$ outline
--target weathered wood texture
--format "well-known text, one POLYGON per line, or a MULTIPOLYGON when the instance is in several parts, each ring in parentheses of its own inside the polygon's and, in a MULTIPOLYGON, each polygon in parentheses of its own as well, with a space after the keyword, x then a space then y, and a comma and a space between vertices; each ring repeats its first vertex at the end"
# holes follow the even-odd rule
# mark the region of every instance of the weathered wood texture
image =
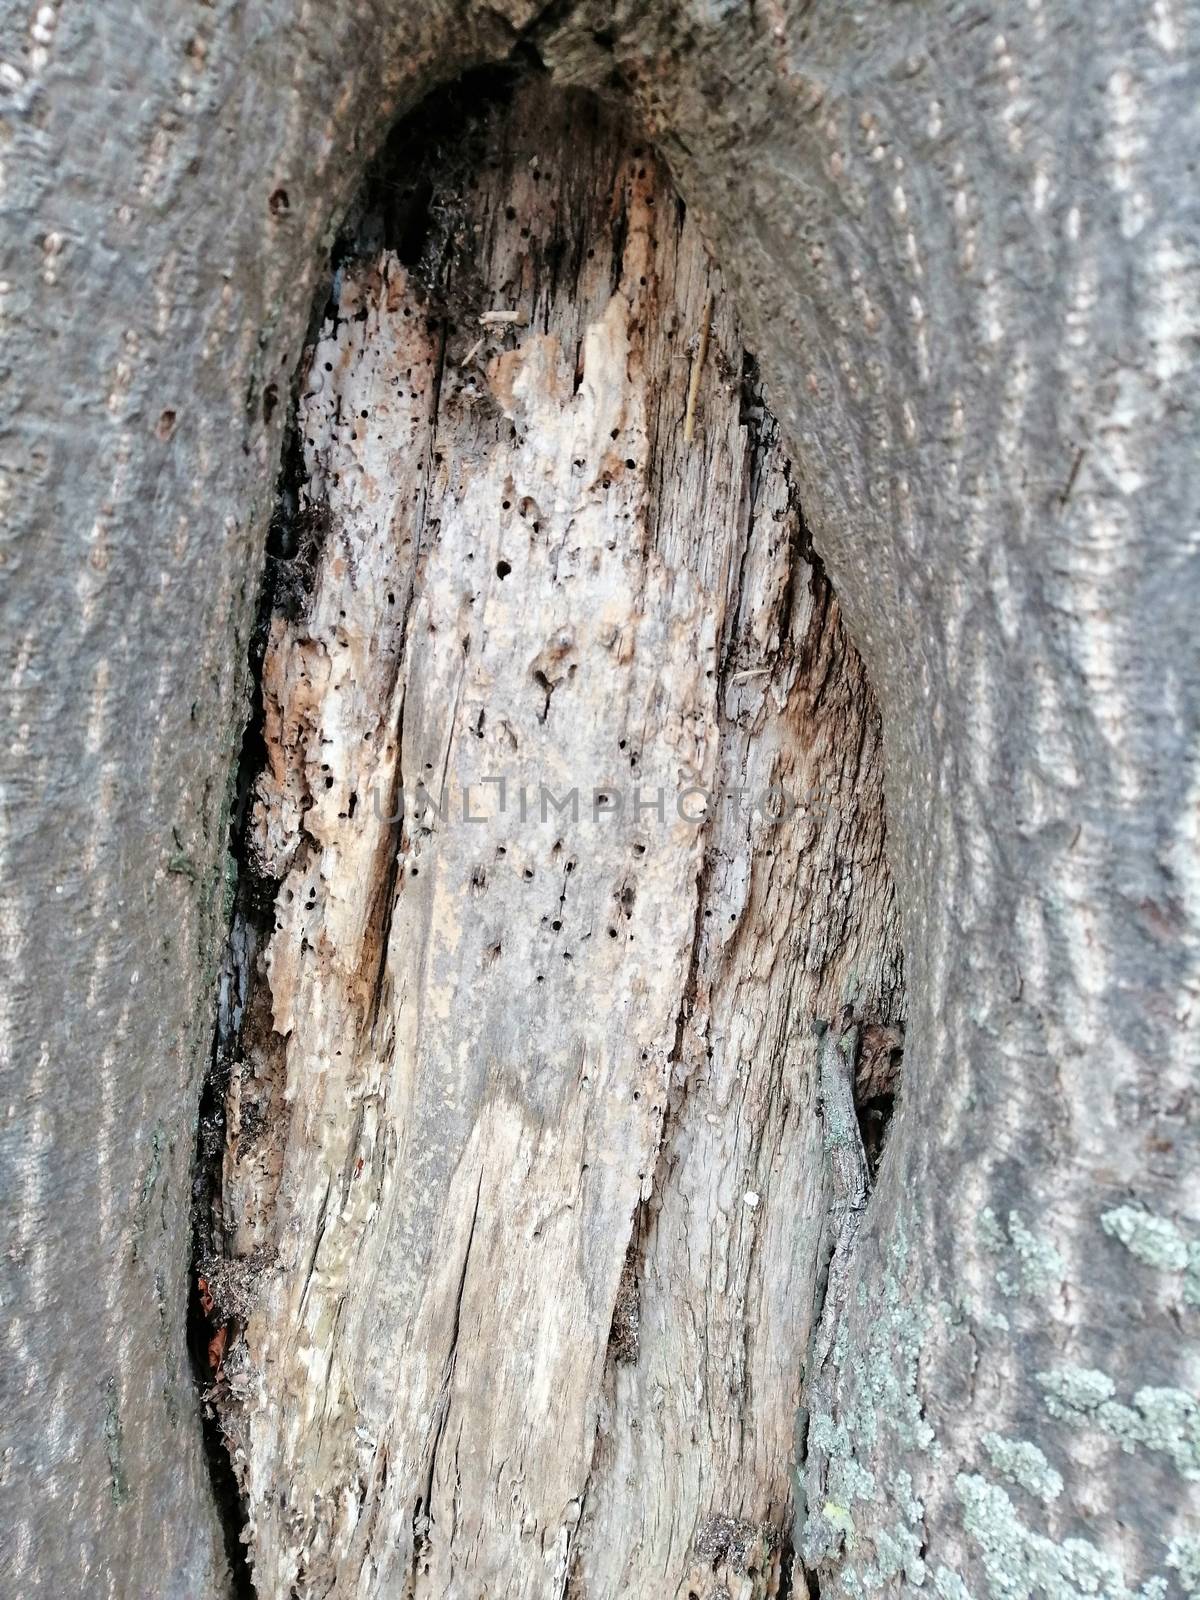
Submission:
POLYGON ((898 935, 884 852, 878 716, 805 531, 721 281, 656 162, 583 99, 531 87, 470 141, 487 159, 468 185, 460 158, 434 169, 428 207, 447 257, 431 300, 391 251, 344 264, 302 384, 303 505, 329 525, 301 614, 274 618, 263 668, 266 754, 245 852, 254 868, 279 881, 273 930, 243 976, 245 1025, 233 1053, 222 1207, 230 1280, 258 1291, 236 1318, 216 1392, 248 1503, 250 1553, 260 1594, 599 1596, 775 1593, 792 1518, 790 1467, 827 1200, 814 1075, 814 1017, 900 1015, 898 935))
POLYGON ((1196 976, 1200 926, 1196 817, 1197 278, 1200 236, 1193 195, 1200 136, 1196 0, 953 0, 846 8, 830 0, 537 6, 287 0, 56 7, 1 0, 4 326, 3 843, 3 1485, 12 1531, 0 1559, 14 1593, 209 1594, 221 1579, 182 1338, 193 1110, 222 932, 223 802, 241 715, 240 677, 286 402, 329 232, 390 120, 435 80, 525 43, 565 79, 598 83, 646 117, 692 210, 712 236, 772 393, 812 529, 880 702, 909 1002, 905 1093, 849 1298, 844 1404, 820 1426, 844 1462, 825 1589, 1125 1596, 1154 1574, 1176 1595, 1200 1587, 1195 1533, 1196 976))
POLYGON ((615 25, 616 65, 651 112, 686 196, 698 196, 776 395, 809 520, 880 698, 887 753, 889 836, 904 928, 909 1012, 903 1091, 879 1188, 859 1237, 834 1404, 813 1423, 836 1463, 802 1538, 830 1593, 915 1589, 1073 1598, 1200 1588, 1200 1315, 1186 1265, 1200 1254, 1197 974, 1200 955, 1200 686, 1194 620, 1200 584, 1200 482, 1194 447, 1200 380, 1200 220, 1190 198, 1200 145, 1196 4, 1110 5, 1098 10, 1022 3, 655 13, 629 32, 615 25))
POLYGON ((4 661, 3 980, 2 1281, 5 1333, 1 1414, 6 1531, 2 1585, 8 1593, 206 1596, 221 1589, 225 1562, 205 1465, 185 1335, 196 1092, 210 1052, 215 977, 230 906, 225 893, 228 801, 243 717, 247 651, 290 383, 336 219, 389 120, 447 71, 512 44, 498 6, 476 21, 461 5, 189 3, 37 8, 9 0, 0 5, 4 390, 2 584, 4 661))

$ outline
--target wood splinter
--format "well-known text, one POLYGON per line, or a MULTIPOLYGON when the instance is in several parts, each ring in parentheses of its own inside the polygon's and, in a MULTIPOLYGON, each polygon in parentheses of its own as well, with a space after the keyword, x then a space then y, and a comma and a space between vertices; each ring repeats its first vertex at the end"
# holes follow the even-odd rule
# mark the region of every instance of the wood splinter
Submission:
POLYGON ((706 358, 709 341, 713 306, 713 294, 711 290, 707 294, 701 320, 697 349, 691 370, 684 425, 684 442, 690 446, 694 440, 695 418, 701 375, 706 358))

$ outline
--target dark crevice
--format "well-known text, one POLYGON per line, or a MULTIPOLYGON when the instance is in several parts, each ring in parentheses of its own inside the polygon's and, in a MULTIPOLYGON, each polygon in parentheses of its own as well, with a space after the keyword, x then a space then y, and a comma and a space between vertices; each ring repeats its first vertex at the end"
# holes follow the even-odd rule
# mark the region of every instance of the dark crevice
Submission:
POLYGON ((607 1347, 608 1361, 620 1364, 633 1364, 637 1361, 639 1346, 641 1301, 640 1297, 639 1266, 644 1219, 644 1202, 636 1213, 614 1304, 607 1347))
POLYGON ((862 1030, 854 1083, 854 1100, 870 1182, 874 1186, 884 1154, 901 1079, 904 1033, 902 1025, 883 1026, 877 1023, 867 1023, 862 1030))
MULTIPOLYGON (((246 679, 247 717, 239 750, 226 839, 226 881, 230 889, 228 931, 217 979, 217 1015, 208 1070, 201 1086, 191 1200, 192 1248, 188 1280, 187 1337, 193 1377, 199 1391, 204 1449, 213 1497, 222 1530, 233 1600, 250 1600, 257 1594, 243 1534, 248 1513, 231 1460, 221 1416, 222 1361, 229 1343, 241 1330, 235 1307, 215 1289, 222 1265, 230 1260, 223 1219, 221 1184, 226 1132, 225 1109, 231 1074, 239 1055, 253 969, 272 932, 279 881, 263 871, 247 840, 254 783, 267 762, 262 670, 273 615, 296 621, 308 606, 329 526, 328 508, 308 496, 297 420, 299 385, 306 365, 302 358, 294 372, 276 489, 276 508, 268 527, 254 624, 250 633, 246 679)), ((307 351, 326 312, 326 290, 316 298, 305 347, 307 351)))
POLYGON ((199 1390, 203 1451, 222 1536, 228 1571, 230 1600, 254 1600, 257 1594, 245 1545, 241 1536, 247 1521, 246 1506, 233 1467, 212 1390, 215 1375, 212 1371, 210 1353, 214 1336, 212 1322, 202 1303, 201 1287, 202 1277, 193 1264, 189 1277, 189 1292, 187 1314, 187 1339, 194 1380, 199 1390))
POLYGON ((278 493, 278 511, 270 526, 256 622, 250 638, 249 682, 250 710, 239 753, 235 790, 228 823, 228 870, 236 872, 230 925, 218 980, 217 1018, 209 1066, 201 1089, 192 1190, 192 1253, 189 1273, 187 1331, 193 1374, 199 1393, 205 1455, 223 1537, 233 1600, 247 1600, 256 1593, 243 1535, 247 1520, 246 1508, 230 1458, 218 1405, 221 1365, 230 1325, 207 1287, 215 1263, 226 1257, 221 1198, 221 1177, 225 1138, 225 1107, 253 958, 270 928, 276 884, 251 868, 244 843, 252 785, 265 760, 264 714, 259 686, 270 617, 277 603, 284 609, 302 604, 305 585, 312 583, 308 553, 311 541, 323 535, 319 521, 299 527, 294 427, 285 446, 278 493))
MULTIPOLYGON (((229 1575, 229 1594, 232 1600, 256 1600, 256 1592, 246 1546, 240 1536, 246 1524, 245 1504, 231 1463, 225 1438, 212 1406, 204 1405, 201 1413, 204 1454, 223 1538, 223 1544, 229 1575)), ((189 1337, 192 1331, 189 1307, 189 1337)))
POLYGON ((612 226, 612 265, 610 285, 610 291, 614 296, 619 289, 628 237, 628 216, 626 192, 623 187, 620 193, 617 213, 612 226))
POLYGON ((792 1540, 789 1535, 782 1540, 778 1555, 779 1564, 778 1573, 778 1585, 776 1591, 776 1600, 789 1600, 793 1593, 793 1575, 795 1563, 795 1555, 792 1540))
POLYGON ((237 1055, 252 969, 273 928, 277 880, 264 873, 246 843, 253 784, 266 763, 265 714, 260 683, 272 615, 299 616, 307 604, 328 525, 328 512, 305 500, 302 446, 295 424, 299 366, 291 396, 291 419, 284 440, 276 497, 277 510, 269 525, 255 622, 250 637, 247 675, 248 715, 240 746, 227 835, 227 870, 233 877, 229 929, 218 977, 217 1015, 209 1067, 201 1088, 192 1189, 192 1251, 188 1285, 187 1336, 193 1374, 199 1393, 205 1456, 223 1537, 233 1600, 250 1600, 257 1594, 242 1534, 247 1522, 246 1506, 231 1461, 220 1413, 221 1363, 231 1331, 238 1331, 231 1308, 214 1297, 210 1287, 216 1265, 228 1259, 221 1200, 221 1176, 226 1134, 225 1103, 237 1055))
POLYGON ((450 1412, 450 1387, 456 1367, 463 1301, 473 1245, 478 1223, 483 1177, 481 1170, 456 1292, 451 1336, 445 1363, 442 1394, 426 1467, 423 1494, 416 1499, 414 1507, 414 1533, 412 1553, 412 1576, 414 1583, 425 1542, 424 1525, 431 1517, 438 1456, 450 1412))
POLYGON ((493 157, 489 140, 497 108, 509 103, 527 68, 507 65, 477 69, 434 93, 395 126, 367 170, 358 197, 352 205, 332 255, 335 270, 353 259, 373 256, 383 249, 394 251, 412 275, 433 317, 460 323, 487 300, 478 271, 478 242, 470 228, 470 194, 493 157))
POLYGON ((230 1457, 220 1413, 221 1364, 231 1333, 240 1332, 233 1308, 212 1293, 211 1281, 228 1255, 222 1215, 221 1179, 226 1130, 225 1103, 238 1050, 252 969, 272 930, 278 881, 263 872, 246 843, 253 784, 266 763, 265 716, 261 688, 262 668, 272 615, 299 616, 307 604, 328 526, 328 511, 306 501, 302 449, 295 423, 299 366, 291 395, 291 416, 282 451, 274 515, 269 526, 255 622, 249 639, 248 715, 240 746, 227 835, 227 870, 232 886, 229 929, 218 977, 217 1017, 209 1066, 201 1089, 192 1190, 192 1252, 188 1286, 187 1334, 192 1370, 199 1393, 205 1456, 223 1537, 233 1600, 247 1600, 257 1594, 242 1534, 247 1522, 246 1507, 230 1457))
POLYGON ((861 1134, 870 1177, 873 1184, 876 1180, 885 1149, 894 1109, 894 1095, 889 1094, 876 1097, 865 1103, 856 1106, 861 1134))
MULTIPOLYGON (((404 724, 407 691, 402 692, 394 733, 397 755, 394 785, 389 800, 390 833, 387 864, 378 898, 380 931, 378 940, 379 962, 372 985, 368 1031, 373 1036, 379 1020, 401 866, 406 840, 404 825, 404 724)), ((399 622, 395 656, 397 673, 402 672, 415 589, 415 575, 427 532, 427 494, 422 493, 413 541, 412 580, 408 585, 399 622)), ((433 419, 437 418, 441 403, 446 361, 446 340, 444 336, 438 340, 431 404, 433 419)), ((423 481, 427 488, 433 464, 432 457, 436 428, 432 428, 423 481)))

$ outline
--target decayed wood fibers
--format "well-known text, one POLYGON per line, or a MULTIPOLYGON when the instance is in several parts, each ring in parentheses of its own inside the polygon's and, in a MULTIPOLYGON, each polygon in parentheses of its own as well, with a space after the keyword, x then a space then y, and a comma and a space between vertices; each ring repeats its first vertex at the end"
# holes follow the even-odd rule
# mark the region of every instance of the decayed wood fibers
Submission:
POLYGON ((230 1256, 267 1262, 253 1311, 233 1328, 220 1387, 260 1594, 595 1595, 774 1593, 791 1515, 790 1463, 827 1203, 815 1093, 813 1021, 845 1013, 887 1024, 901 1012, 898 942, 884 851, 877 718, 823 575, 813 567, 773 425, 755 390, 723 284, 656 164, 580 101, 552 108, 532 89, 495 122, 475 188, 445 177, 437 284, 385 248, 342 265, 299 405, 307 502, 327 528, 300 616, 275 616, 261 676, 266 750, 246 851, 256 871, 279 881, 270 938, 249 964, 239 1054, 229 1093, 221 1219, 230 1256))

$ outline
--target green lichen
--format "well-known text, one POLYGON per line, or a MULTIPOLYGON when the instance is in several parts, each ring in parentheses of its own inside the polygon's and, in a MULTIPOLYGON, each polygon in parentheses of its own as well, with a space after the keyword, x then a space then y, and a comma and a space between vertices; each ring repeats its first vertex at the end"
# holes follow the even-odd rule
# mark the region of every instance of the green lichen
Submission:
MULTIPOLYGON (((855 1548, 854 1506, 870 1501, 875 1565, 856 1575, 857 1592, 879 1587, 896 1574, 918 1572, 921 1543, 909 1526, 924 1516, 908 1472, 897 1475, 885 1489, 864 1465, 886 1432, 907 1450, 939 1452, 933 1429, 925 1419, 917 1388, 918 1362, 931 1314, 927 1308, 906 1303, 902 1282, 908 1254, 902 1237, 892 1242, 890 1267, 880 1276, 874 1317, 867 1312, 865 1292, 860 1280, 857 1300, 868 1330, 863 1344, 853 1347, 840 1333, 833 1352, 841 1389, 838 1419, 813 1411, 809 1425, 809 1440, 825 1454, 828 1463, 822 1503, 814 1501, 798 1539, 808 1565, 829 1564, 840 1550, 855 1548), (893 1501, 900 1517, 892 1530, 879 1535, 873 1530, 885 1524, 893 1501)), ((849 1570, 842 1566, 838 1575, 844 1589, 849 1570)))
POLYGON ((1171 1540, 1166 1557, 1166 1565, 1177 1572, 1179 1583, 1189 1597, 1200 1596, 1200 1536, 1181 1536, 1171 1540))
POLYGON ((1183 1275, 1182 1294, 1186 1305, 1200 1307, 1200 1241, 1188 1239, 1182 1230, 1170 1219, 1158 1216, 1142 1208, 1126 1205, 1108 1211, 1101 1216, 1101 1225, 1105 1232, 1118 1240, 1141 1262, 1159 1271, 1183 1275))
POLYGON ((1183 1477, 1191 1481, 1200 1481, 1200 1409, 1194 1397, 1184 1391, 1173 1388, 1145 1387, 1133 1394, 1133 1405, 1137 1418, 1138 1440, 1145 1448, 1166 1454, 1183 1477))
POLYGON ((123 1506, 129 1498, 129 1491, 123 1463, 123 1438, 119 1412, 119 1398, 115 1374, 108 1378, 104 1392, 105 1402, 103 1430, 110 1477, 110 1495, 114 1505, 123 1506))
POLYGON ((930 1319, 926 1308, 904 1302, 900 1276, 907 1254, 903 1241, 898 1241, 893 1249, 894 1270, 883 1273, 883 1304, 871 1327, 865 1359, 851 1358, 862 1400, 856 1421, 864 1434, 863 1443, 877 1436, 879 1415, 885 1417, 901 1444, 920 1451, 929 1451, 935 1444, 934 1431, 927 1421, 917 1391, 918 1361, 930 1319), (868 1419, 861 1412, 872 1409, 878 1414, 868 1419))
POLYGON ((1060 1495, 1063 1488, 1063 1478, 1051 1465, 1042 1451, 1035 1445, 1027 1441, 1008 1439, 996 1433, 990 1433, 983 1436, 982 1442, 994 1467, 1004 1476, 1042 1501, 1047 1503, 1060 1495))
POLYGON ((848 1507, 830 1498, 825 1502, 820 1513, 821 1518, 847 1540, 852 1539, 855 1529, 853 1517, 848 1507))
POLYGON ((883 1588, 893 1578, 901 1575, 915 1587, 922 1586, 927 1571, 921 1553, 921 1542, 910 1528, 900 1525, 890 1530, 882 1529, 874 1533, 875 1561, 862 1572, 863 1587, 868 1591, 883 1588))
POLYGON ((995 1271, 995 1279, 1003 1294, 1009 1297, 1025 1294, 1034 1297, 1043 1297, 1060 1286, 1067 1275, 1063 1259, 1053 1244, 1030 1229, 1017 1211, 1010 1211, 1006 1231, 990 1208, 985 1208, 979 1217, 979 1235, 985 1249, 1003 1259, 995 1271))
POLYGON ((834 1497, 850 1504, 857 1502, 869 1503, 876 1498, 876 1481, 874 1475, 860 1464, 856 1458, 852 1458, 835 1463, 829 1475, 834 1497))
POLYGON ((826 1112, 825 1117, 823 1145, 824 1153, 828 1155, 839 1149, 848 1149, 852 1147, 854 1139, 858 1138, 857 1129, 853 1133, 848 1119, 831 1106, 826 1112))
POLYGON ((971 1600, 973 1599, 960 1576, 944 1566, 939 1565, 934 1572, 934 1587, 941 1600, 971 1600))
POLYGON ((1144 1386, 1133 1395, 1131 1406, 1115 1400, 1115 1385, 1107 1375, 1095 1369, 1066 1367, 1054 1372, 1037 1373, 1037 1382, 1044 1388, 1046 1409, 1059 1420, 1079 1420, 1101 1429, 1130 1453, 1140 1447, 1166 1455, 1185 1480, 1200 1481, 1200 1407, 1192 1395, 1174 1388, 1144 1386))
POLYGON ((809 1435, 810 1443, 823 1451, 830 1457, 846 1457, 852 1453, 852 1446, 848 1430, 844 1424, 837 1422, 828 1414, 822 1413, 813 1417, 810 1426, 809 1435))
POLYGON ((850 1338, 848 1325, 843 1320, 836 1331, 832 1354, 835 1365, 839 1371, 844 1367, 850 1346, 850 1338))
POLYGON ((162 1173, 163 1155, 167 1144, 164 1124, 160 1122, 153 1127, 150 1139, 150 1151, 140 1187, 134 1212, 131 1233, 131 1254, 134 1261, 138 1259, 140 1249, 148 1218, 150 1204, 162 1173))
POLYGON ((975 1321, 986 1331, 1005 1335, 1012 1328, 1009 1319, 1004 1313, 996 1311, 986 1306, 981 1306, 976 1310, 975 1321))
MULTIPOLYGON (((1079 1538, 1066 1539, 1060 1544, 1024 1525, 1007 1493, 979 1475, 962 1474, 955 1481, 956 1490, 963 1509, 963 1527, 979 1549, 993 1600, 1028 1600, 1036 1594, 1040 1600, 1081 1600, 1092 1596, 1102 1600, 1135 1600, 1118 1562, 1089 1541, 1079 1538)), ((1137 1592, 1141 1600, 1160 1600, 1164 1581, 1157 1577, 1137 1592)))
MULTIPOLYGON (((868 1453, 876 1444, 883 1427, 889 1428, 903 1445, 922 1451, 938 1452, 934 1432, 925 1419, 917 1391, 917 1364, 930 1317, 926 1309, 904 1302, 900 1276, 906 1257, 903 1240, 892 1244, 893 1268, 882 1275, 882 1304, 869 1326, 865 1349, 852 1350, 841 1329, 833 1354, 843 1381, 842 1425, 848 1438, 848 1455, 868 1453)), ((814 1417, 812 1427, 821 1427, 820 1419, 814 1417)))
POLYGON ((200 872, 193 860, 186 852, 180 850, 173 853, 168 857, 166 869, 168 874, 186 877, 194 885, 200 878, 200 872))
POLYGON ((894 1498, 907 1520, 914 1525, 920 1524, 924 1517, 924 1505, 915 1494, 911 1475, 906 1470, 899 1470, 891 1481, 890 1487, 894 1498))
POLYGON ((1186 1240, 1176 1225, 1171 1221, 1135 1207, 1126 1205, 1104 1213, 1101 1218, 1101 1226, 1107 1234, 1118 1239, 1138 1260, 1159 1270, 1171 1272, 1184 1272, 1188 1265, 1188 1249, 1186 1240))
POLYGON ((232 920, 236 897, 238 878, 238 863, 236 857, 227 849, 222 858, 221 895, 221 916, 223 924, 228 925, 232 920))
POLYGON ((1046 1405, 1051 1415, 1063 1420, 1071 1419, 1080 1413, 1094 1410, 1112 1398, 1115 1393, 1115 1385, 1103 1371, 1067 1366, 1054 1373, 1040 1373, 1036 1375, 1038 1381, 1047 1392, 1046 1405))
POLYGON ((1018 1213, 1009 1212, 1009 1233, 1018 1264, 1017 1270, 1022 1289, 1031 1294, 1045 1294, 1060 1287, 1066 1276, 1065 1264, 1057 1249, 1050 1241, 1040 1237, 1026 1227, 1018 1213))
POLYGON ((876 1486, 874 1475, 865 1469, 856 1458, 847 1428, 826 1415, 820 1415, 813 1420, 809 1436, 811 1443, 825 1452, 829 1459, 827 1487, 830 1500, 835 1504, 850 1507, 857 1501, 870 1502, 875 1498, 876 1486))
POLYGON ((152 1198, 162 1167, 162 1155, 165 1142, 165 1126, 159 1121, 152 1130, 150 1142, 150 1155, 141 1185, 138 1203, 139 1210, 144 1211, 152 1198))
POLYGON ((169 1422, 172 1428, 178 1427, 180 1419, 180 1408, 176 1390, 178 1375, 178 1362, 172 1332, 172 1324, 168 1309, 167 1278, 161 1269, 154 1272, 154 1293, 158 1314, 158 1323, 156 1339, 165 1367, 166 1379, 162 1386, 161 1392, 169 1422))
POLYGON ((1193 1307, 1200 1307, 1200 1242, 1192 1242, 1188 1248, 1188 1264, 1185 1274, 1183 1286, 1183 1297, 1186 1304, 1193 1307))
POLYGON ((991 1207, 985 1207, 979 1214, 977 1226, 978 1235, 984 1248, 993 1254, 1001 1254, 1008 1250, 1009 1239, 991 1207))

